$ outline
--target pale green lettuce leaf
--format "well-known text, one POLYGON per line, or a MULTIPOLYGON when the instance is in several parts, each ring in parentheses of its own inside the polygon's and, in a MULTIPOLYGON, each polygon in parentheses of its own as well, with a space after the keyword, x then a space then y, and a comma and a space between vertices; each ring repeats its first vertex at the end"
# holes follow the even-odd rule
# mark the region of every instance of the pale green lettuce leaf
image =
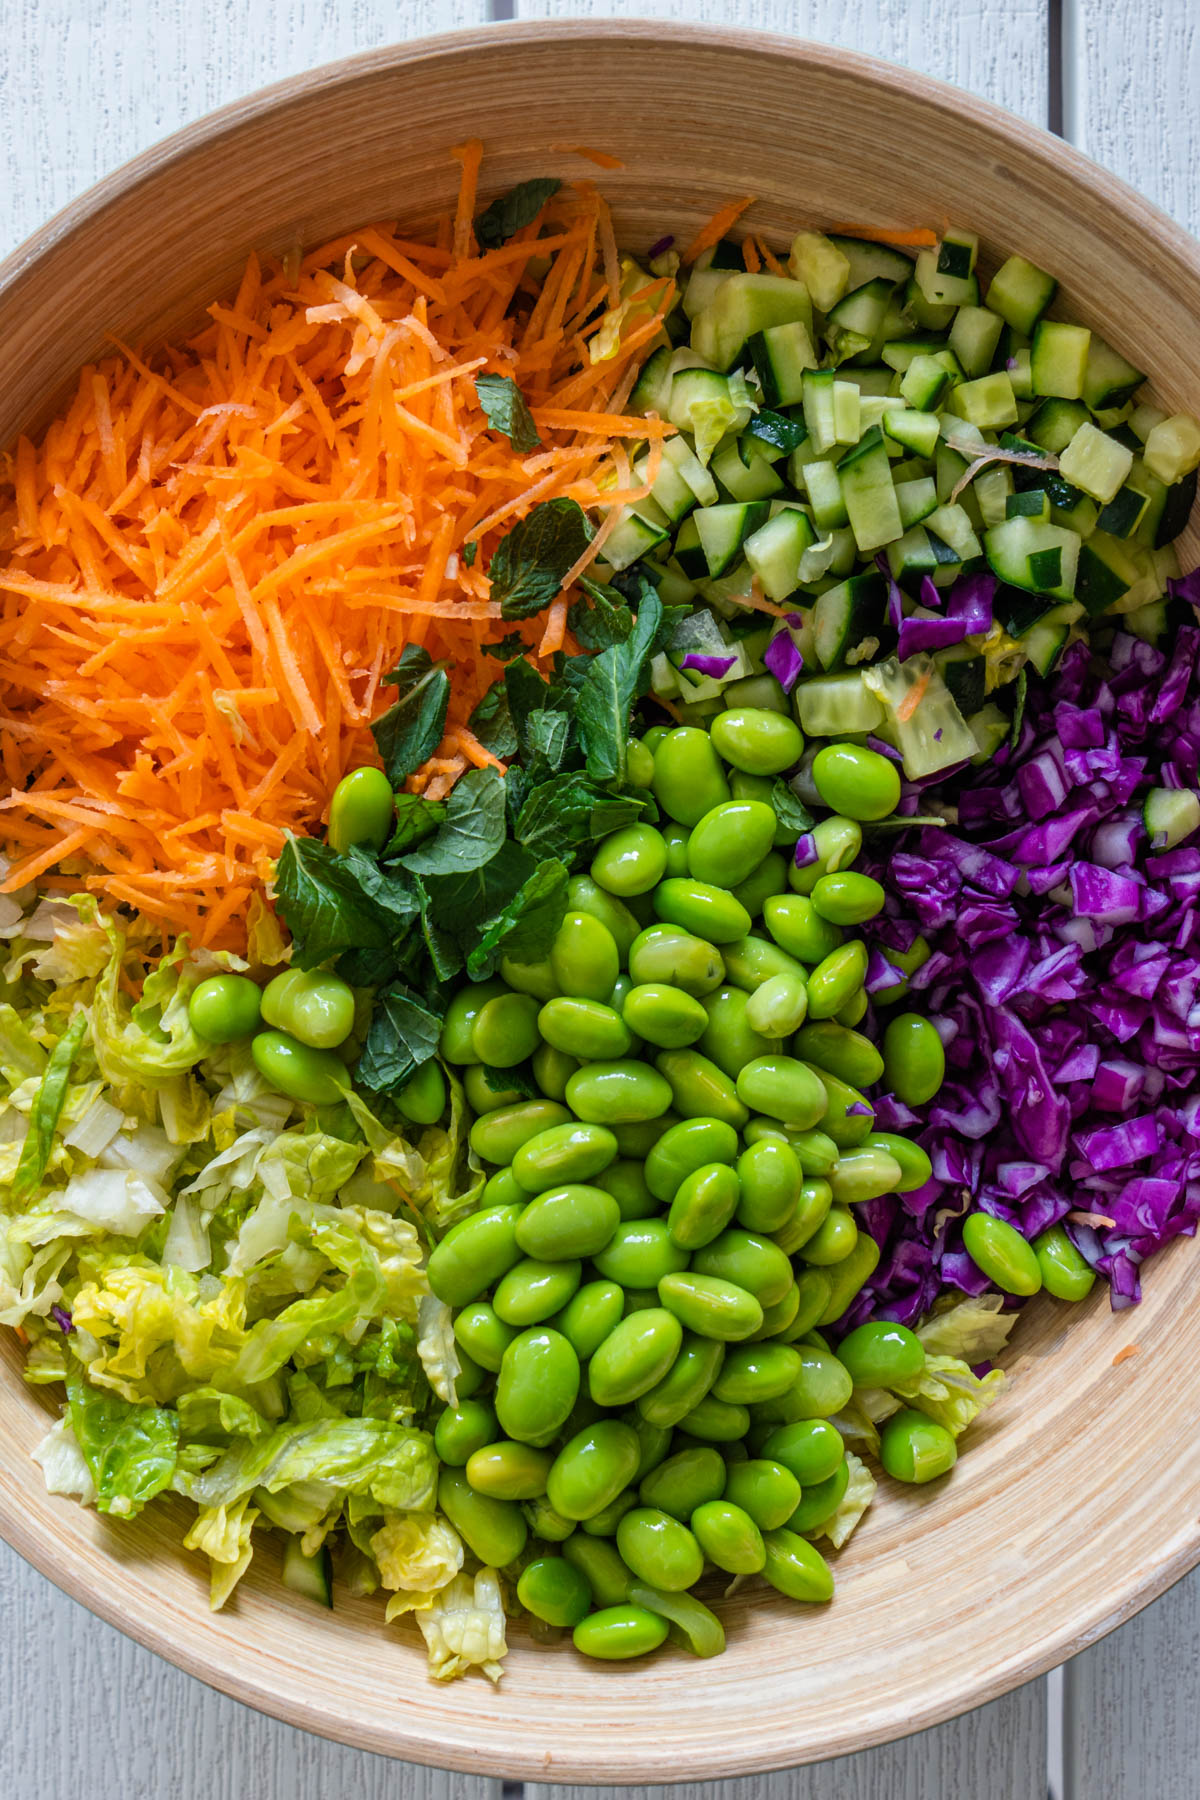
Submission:
POLYGON ((215 1612, 223 1607, 248 1567, 253 1555, 251 1533, 260 1514, 249 1505, 249 1497, 244 1497, 232 1505, 202 1508, 184 1540, 184 1548, 202 1550, 210 1558, 210 1606, 215 1612))
POLYGON ((63 1415, 32 1452, 33 1459, 42 1468, 47 1492, 76 1498, 85 1504, 95 1505, 97 1492, 90 1470, 72 1430, 69 1414, 63 1415))
POLYGON ((937 1309, 916 1329, 928 1355, 954 1357, 972 1365, 991 1360, 1003 1350, 1019 1315, 1016 1311, 1002 1312, 1003 1296, 994 1292, 975 1297, 966 1296, 937 1309))
POLYGON ((435 1395, 447 1405, 457 1405, 455 1384, 461 1369, 453 1327, 453 1315, 448 1305, 428 1292, 419 1299, 417 1352, 427 1380, 435 1395))
POLYGON ((340 1418, 282 1425, 262 1440, 237 1442, 212 1467, 187 1482, 184 1490, 201 1506, 225 1505, 260 1486, 270 1495, 296 1482, 319 1479, 347 1492, 369 1495, 383 1509, 417 1511, 432 1507, 437 1466, 431 1440, 426 1433, 373 1418, 340 1418))
POLYGON ((464 1564, 464 1547, 456 1531, 446 1520, 431 1512, 407 1512, 394 1516, 386 1515, 384 1524, 370 1537, 370 1547, 384 1588, 419 1594, 432 1594, 452 1581, 464 1564))
POLYGON ((817 1528, 805 1534, 812 1539, 823 1537, 829 1539, 835 1549, 840 1549, 850 1536, 873 1500, 878 1484, 866 1464, 852 1452, 847 1452, 846 1459, 849 1475, 846 1490, 835 1512, 817 1528))
POLYGON ((986 1407, 992 1404, 1006 1385, 1007 1379, 1003 1371, 994 1368, 982 1377, 976 1376, 965 1362, 953 1357, 934 1355, 927 1358, 926 1366, 921 1375, 908 1382, 896 1383, 894 1391, 910 1404, 941 1424, 958 1437, 986 1407))
POLYGON ((478 1666, 493 1682, 498 1682, 503 1672, 502 1661, 507 1651, 504 1611, 498 1575, 494 1569, 482 1569, 473 1579, 461 1574, 435 1594, 431 1606, 416 1612, 416 1619, 427 1647, 430 1674, 437 1680, 451 1680, 478 1666))
POLYGON ((67 1385, 72 1430, 95 1484, 97 1510, 123 1517, 134 1517, 148 1500, 168 1486, 175 1472, 179 1430, 178 1417, 168 1409, 134 1404, 90 1386, 78 1372, 68 1368, 67 1385))

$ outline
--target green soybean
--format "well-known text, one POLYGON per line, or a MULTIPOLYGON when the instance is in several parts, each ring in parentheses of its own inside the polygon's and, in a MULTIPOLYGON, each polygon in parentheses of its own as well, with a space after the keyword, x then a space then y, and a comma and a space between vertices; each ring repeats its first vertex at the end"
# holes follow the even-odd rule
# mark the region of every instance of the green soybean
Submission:
POLYGON ((763 907, 763 922, 775 942, 789 955, 808 965, 814 965, 822 961, 841 946, 844 938, 840 928, 820 915, 811 899, 803 895, 792 893, 778 895, 768 900, 763 907))
POLYGON ((643 1505, 663 1511, 686 1522, 698 1506, 721 1497, 726 1485, 726 1464, 716 1447, 698 1445, 684 1450, 668 1458, 641 1481, 639 1497, 643 1505))
POLYGON ((687 1414, 681 1422, 681 1430, 694 1438, 726 1444, 739 1445, 749 1429, 750 1414, 746 1406, 739 1403, 720 1401, 711 1392, 687 1414))
POLYGON ((493 1373, 498 1371, 505 1351, 517 1334, 517 1328, 501 1319, 488 1301, 479 1298, 456 1311, 453 1330, 456 1341, 483 1369, 493 1373))
MULTIPOLYGON (((751 1335, 750 1342, 758 1342, 782 1336, 793 1323, 800 1306, 800 1292, 794 1280, 784 1297, 769 1308, 763 1308, 763 1322, 756 1332, 751 1335)), ((776 1242, 780 1241, 776 1233, 776 1242)))
POLYGON ((514 1230, 522 1208, 515 1206, 497 1206, 475 1214, 452 1226, 430 1254, 426 1274, 433 1294, 453 1307, 461 1307, 479 1298, 519 1260, 521 1254, 514 1230))
POLYGON ((581 1523, 582 1530, 589 1535, 605 1538, 614 1538, 621 1519, 638 1504, 636 1490, 631 1487, 625 1489, 600 1511, 581 1523))
POLYGON ((552 1459, 546 1452, 528 1445, 502 1440, 477 1449, 468 1460, 465 1470, 468 1481, 475 1491, 503 1500, 521 1500, 537 1498, 546 1492, 546 1483, 552 1459))
POLYGON ((460 1349, 458 1355, 460 1367, 455 1382, 455 1392, 460 1402, 473 1397, 487 1384, 487 1372, 464 1351, 460 1349))
POLYGON ((824 1603, 832 1598, 834 1585, 832 1572, 825 1560, 811 1543, 784 1527, 764 1534, 766 1557, 763 1573, 769 1584, 791 1599, 812 1603, 824 1603))
POLYGON ((804 1131, 814 1127, 823 1119, 827 1103, 825 1089, 815 1073, 796 1059, 780 1055, 761 1055, 744 1064, 737 1078, 737 1095, 746 1107, 778 1119, 797 1130, 804 1131))
POLYGON ((729 1282, 753 1294, 763 1306, 773 1304, 786 1293, 793 1279, 790 1263, 779 1247, 768 1238, 736 1227, 727 1230, 716 1239, 696 1252, 692 1259, 692 1272, 697 1275, 705 1275, 729 1282))
MULTIPOLYGON (((757 918, 768 898, 787 892, 787 860, 778 850, 771 850, 746 878, 733 886, 731 891, 752 917, 757 918)), ((687 872, 673 869, 669 865, 668 872, 674 874, 687 872)))
MULTIPOLYGON (((516 1228, 517 1241, 528 1256, 550 1263, 591 1256, 600 1251, 611 1241, 620 1223, 620 1212, 616 1200, 601 1188, 574 1183, 542 1192, 526 1207, 516 1228)), ((503 1279, 510 1280, 518 1271, 514 1270, 503 1279)))
POLYGON ((662 1277, 687 1266, 687 1251, 673 1243, 666 1219, 644 1218, 617 1223, 607 1247, 593 1256, 593 1262, 600 1274, 627 1289, 655 1289, 662 1277))
POLYGON ((949 1472, 957 1460, 957 1444, 949 1430, 916 1409, 902 1408, 884 1423, 881 1433, 880 1459, 886 1472, 895 1479, 906 1483, 923 1484, 949 1472))
POLYGON ((556 1049, 544 1041, 534 1053, 532 1060, 532 1071, 535 1079, 544 1096, 556 1102, 562 1102, 565 1097, 567 1080, 581 1066, 578 1058, 556 1049))
POLYGON ((652 791, 660 807, 677 823, 692 828, 714 806, 730 799, 730 789, 716 749, 708 733, 693 727, 683 727, 667 733, 655 746, 652 791))
POLYGON ((503 1166, 510 1166, 519 1148, 532 1138, 554 1126, 571 1123, 571 1115, 565 1106, 549 1100, 532 1100, 496 1109, 475 1121, 469 1133, 470 1148, 484 1161, 503 1166))
POLYGON ((582 1654, 598 1660, 627 1660, 650 1653, 661 1646, 668 1634, 668 1622, 666 1618, 641 1606, 623 1604, 607 1607, 589 1615, 576 1625, 573 1632, 573 1645, 582 1654))
POLYGON ((612 1542, 576 1533, 564 1542, 562 1553, 565 1559, 587 1578, 594 1604, 605 1608, 615 1606, 625 1600, 632 1580, 631 1574, 612 1542))
POLYGON ((509 991, 486 1002, 475 1018, 472 1034, 472 1043, 478 1060, 495 1068, 511 1068, 529 1059, 541 1041, 538 1027, 539 1005, 531 995, 509 991))
POLYGON ((703 938, 674 926, 657 925, 646 928, 637 936, 629 952, 629 972, 636 984, 673 986, 694 997, 700 997, 718 987, 724 978, 725 964, 720 952, 703 938))
POLYGON ((522 1572, 517 1585, 518 1599, 526 1611, 549 1625, 564 1628, 576 1627, 588 1614, 591 1606, 591 1592, 587 1579, 562 1556, 542 1556, 531 1561, 522 1572))
POLYGON ((520 962, 511 957, 505 956, 500 960, 499 971, 502 978, 510 988, 543 1002, 557 995, 559 990, 548 958, 533 962, 520 962))
POLYGON ((718 946, 738 941, 750 932, 751 916, 727 889, 701 880, 682 878, 668 878, 659 884, 652 895, 654 910, 659 919, 718 946))
POLYGON ((791 1256, 811 1242, 829 1214, 832 1205, 833 1191, 828 1181, 818 1177, 803 1182, 791 1217, 771 1234, 786 1255, 791 1256))
POLYGON ((766 1555, 760 1528, 744 1508, 726 1499, 715 1499, 700 1504, 691 1515, 690 1527, 705 1556, 720 1569, 735 1575, 749 1575, 761 1571, 765 1565, 766 1555))
POLYGON ((842 1150, 837 1164, 829 1178, 835 1204, 841 1205, 857 1204, 896 1191, 903 1176, 900 1165, 890 1153, 878 1148, 864 1145, 842 1150))
POLYGON ((823 1268, 837 1266, 852 1254, 859 1237, 857 1222, 845 1206, 831 1206, 822 1222, 801 1248, 802 1259, 807 1263, 823 1268))
POLYGON ((799 1375, 801 1364, 800 1353, 791 1346, 777 1343, 738 1344, 727 1351, 722 1369, 712 1391, 717 1399, 733 1404, 748 1405, 776 1398, 789 1390, 799 1375))
POLYGON ((679 1353, 663 1378, 637 1400, 637 1410, 646 1423, 668 1430, 688 1413, 708 1394, 721 1369, 725 1352, 723 1343, 688 1330, 684 1333, 679 1353))
POLYGON ((567 1103, 578 1117, 588 1122, 615 1125, 652 1120, 666 1112, 672 1101, 672 1087, 660 1072, 636 1061, 615 1060, 593 1063, 580 1068, 568 1081, 566 1092, 567 1103))
POLYGON ((868 955, 865 944, 858 940, 853 940, 838 948, 811 970, 808 979, 808 1015, 814 1019, 829 1018, 839 1011, 862 986, 866 976, 868 955))
POLYGON ((600 1175, 595 1178, 595 1184, 611 1194, 617 1203, 621 1220, 639 1219, 653 1216, 659 1209, 658 1202, 650 1192, 646 1180, 644 1162, 622 1158, 612 1164, 600 1175))
POLYGON ((863 746, 831 743, 817 752, 812 764, 812 778, 824 803, 837 813, 859 821, 876 821, 894 813, 901 794, 900 774, 895 764, 877 752, 863 746))
POLYGON ((677 1111, 686 1117, 716 1118, 738 1130, 748 1119, 748 1109, 738 1095, 734 1081, 714 1062, 694 1048, 661 1051, 655 1058, 655 1069, 667 1084, 671 1100, 677 1111))
POLYGON ((730 984, 752 993, 769 980, 785 974, 804 982, 805 970, 796 959, 778 944, 755 934, 751 934, 724 949, 725 973, 730 984))
POLYGON ((473 1047, 473 1027, 479 1012, 488 1001, 508 991, 504 983, 496 980, 462 986, 450 999, 443 1021, 438 1050, 445 1061, 455 1064, 468 1064, 480 1060, 473 1047))
POLYGON ((747 1025, 765 1037, 779 1039, 792 1034, 802 1025, 807 1013, 807 986, 801 978, 784 973, 771 978, 759 986, 748 998, 745 1015, 747 1025))
POLYGON ((730 889, 749 877, 772 848, 777 822, 775 813, 770 805, 754 799, 726 801, 712 808, 695 824, 688 843, 688 873, 697 880, 730 889))
POLYGON ((1034 1248, 1015 1228, 1003 1220, 982 1212, 968 1214, 962 1228, 963 1246, 979 1269, 1002 1291, 1016 1296, 1030 1296, 1042 1287, 1042 1271, 1034 1248))
POLYGON ((590 876, 574 875, 568 885, 568 907, 572 912, 589 914, 607 929, 616 944, 621 962, 626 961, 632 945, 642 929, 633 912, 616 896, 597 884, 590 876))
POLYGON ((356 845, 363 846, 379 853, 387 843, 393 828, 395 803, 391 782, 381 768, 363 766, 348 772, 336 785, 331 798, 327 836, 330 847, 341 854, 356 845))
POLYGON ((677 1592, 692 1587, 703 1572, 703 1554, 693 1532, 679 1520, 656 1508, 636 1507, 624 1515, 617 1530, 617 1547, 622 1558, 635 1576, 666 1592, 677 1592))
POLYGON ((839 926, 860 924, 874 918, 882 911, 886 896, 882 885, 871 877, 852 871, 825 874, 817 879, 811 894, 812 905, 821 917, 839 926))
POLYGON ((1095 1275, 1060 1223, 1042 1232, 1033 1244, 1045 1290, 1055 1298, 1075 1302, 1085 1298, 1095 1283, 1095 1275))
POLYGON ((719 1654, 725 1649, 725 1633, 718 1617, 691 1593, 685 1592, 668 1593, 635 1580, 630 1585, 630 1601, 660 1615, 668 1621, 668 1634, 670 1641, 694 1655, 705 1659, 719 1654))
POLYGON ((702 1273, 688 1272, 664 1277, 658 1288, 660 1301, 691 1331, 702 1337, 728 1342, 747 1339, 762 1325, 763 1304, 753 1292, 731 1280, 702 1273))
POLYGON ((631 1032, 618 1011, 605 1002, 568 996, 558 996, 544 1004, 537 1016, 537 1028, 542 1038, 556 1049, 582 1062, 607 1061, 627 1056, 633 1047, 631 1032))
POLYGON ((687 852, 690 830, 674 821, 664 821, 661 827, 667 853, 665 875, 673 877, 681 877, 689 874, 687 852))
POLYGON ((578 1288, 581 1278, 581 1263, 576 1260, 545 1261, 527 1257, 514 1265, 498 1282, 493 1292, 493 1306, 501 1320, 520 1329, 547 1320, 566 1305, 578 1288))
POLYGON ((861 1089, 878 1081, 884 1073, 884 1059, 868 1038, 828 1018, 820 1021, 809 1021, 796 1034, 793 1044, 793 1053, 817 1068, 823 1075, 827 1072, 850 1086, 861 1089))
POLYGON ((653 759, 653 747, 636 738, 629 738, 625 748, 625 769, 626 779, 630 786, 646 789, 650 787, 653 777, 654 764, 653 759))
POLYGON ((872 1131, 864 1142, 864 1148, 882 1151, 892 1156, 902 1172, 894 1191, 901 1193, 911 1192, 925 1185, 932 1177, 932 1164, 927 1152, 916 1142, 895 1134, 872 1131))
POLYGON ((926 1354, 920 1339, 908 1328, 890 1321, 871 1320, 852 1330, 838 1345, 838 1357, 850 1374, 856 1386, 886 1387, 915 1378, 925 1368, 926 1354))
POLYGON ((649 892, 662 878, 666 869, 667 847, 662 835, 650 825, 636 823, 615 832, 602 841, 592 861, 590 871, 593 880, 602 888, 621 897, 637 896, 649 892))
POLYGON ((603 1171, 617 1157, 616 1137, 602 1125, 572 1122, 548 1128, 525 1142, 512 1158, 512 1172, 525 1192, 535 1196, 566 1184, 585 1183, 603 1171))
POLYGON ((845 1446, 840 1433, 826 1418, 798 1421, 770 1430, 760 1447, 760 1455, 789 1470, 805 1491, 834 1476, 843 1463, 845 1446))
POLYGON ((858 990, 834 1016, 834 1022, 848 1029, 853 1029, 864 1019, 870 1003, 865 988, 858 990))
POLYGON ((930 1021, 914 1013, 906 1012, 891 1019, 885 1032, 883 1045, 884 1077, 890 1090, 909 1107, 923 1106, 936 1095, 945 1077, 945 1055, 939 1034, 930 1021))
POLYGON ((625 1159, 647 1157, 657 1142, 672 1126, 679 1122, 676 1114, 669 1110, 649 1120, 615 1123, 611 1127, 617 1139, 619 1155, 625 1159))
POLYGON ((726 710, 714 718, 711 731, 713 745, 722 758, 733 767, 751 775, 766 776, 780 774, 798 762, 803 752, 804 740, 798 726, 788 716, 763 708, 744 707, 726 710))
POLYGON ((859 1232, 849 1254, 830 1268, 830 1297, 825 1309, 817 1323, 819 1328, 832 1325, 842 1316, 878 1266, 881 1254, 879 1246, 869 1232, 859 1232))
POLYGON ((520 1333, 504 1354, 496 1385, 495 1408, 500 1425, 508 1437, 540 1447, 549 1443, 569 1416, 579 1390, 581 1365, 573 1348, 563 1334, 541 1325, 520 1333))
POLYGON ((604 1417, 574 1434, 558 1453, 549 1469, 546 1490, 550 1505, 565 1518, 582 1521, 601 1513, 635 1478, 641 1447, 635 1430, 620 1420, 604 1417))
POLYGON ((662 983, 634 985, 624 998, 622 1011, 625 1024, 642 1039, 661 1048, 681 1048, 696 1042, 708 1027, 709 1015, 698 999, 678 988, 662 983))
POLYGON ((861 826, 855 819, 836 815, 818 821, 809 835, 816 854, 814 859, 801 866, 793 862, 789 870, 789 884, 796 893, 807 896, 811 894, 818 880, 824 875, 850 866, 860 853, 863 841, 861 826))
POLYGON ((619 1285, 611 1281, 597 1280, 582 1285, 551 1322, 571 1343, 581 1361, 586 1361, 620 1321, 624 1308, 624 1294, 619 1285))
POLYGON ((249 1036, 258 1028, 261 1015, 262 992, 257 984, 247 976, 238 974, 219 974, 204 978, 192 991, 187 1005, 188 1018, 194 1032, 206 1042, 224 1044, 249 1036))
POLYGON ((550 962, 561 993, 579 998, 607 1001, 620 971, 620 954, 612 932, 590 912, 567 911, 550 951, 550 962))
POLYGON ((670 1207, 667 1223, 672 1242, 683 1251, 693 1250, 710 1242, 722 1232, 732 1219, 739 1205, 740 1185, 737 1173, 726 1163, 713 1163, 692 1172, 680 1185, 670 1207))
POLYGON ((759 1405, 755 1414, 765 1422, 791 1423, 803 1419, 828 1418, 842 1410, 853 1392, 853 1380, 838 1359, 830 1352, 803 1343, 794 1348, 801 1361, 799 1372, 786 1394, 759 1405))
POLYGON ((813 1328, 824 1314, 832 1292, 832 1277, 822 1269, 817 1267, 805 1267, 797 1271, 796 1286, 798 1298, 797 1310, 792 1322, 781 1335, 783 1341, 794 1342, 813 1328))
POLYGON ((626 1316, 593 1353, 589 1366, 589 1391, 594 1401, 601 1406, 616 1407, 627 1405, 652 1389, 662 1380, 679 1354, 683 1333, 679 1319, 662 1306, 637 1311, 626 1316))
POLYGON ((724 1498, 745 1511, 761 1530, 777 1529, 791 1518, 801 1498, 801 1484, 793 1471, 780 1462, 760 1456, 729 1466, 724 1498))
POLYGON ((812 1531, 830 1519, 840 1505, 848 1486, 849 1478, 849 1464, 843 1459, 828 1478, 818 1483, 813 1483, 803 1490, 802 1498, 788 1523, 790 1529, 796 1532, 812 1531))
POLYGON ((261 993, 261 1013, 265 1023, 288 1033, 298 1041, 318 1049, 332 1049, 344 1042, 353 1028, 356 1008, 354 993, 348 984, 337 976, 320 970, 289 969, 272 980, 261 993))
POLYGON ((820 1082, 826 1096, 826 1107, 821 1119, 821 1130, 832 1139, 842 1154, 863 1144, 874 1124, 874 1110, 861 1091, 838 1077, 813 1065, 806 1065, 820 1082))
POLYGON ((419 1125, 429 1125, 437 1123, 445 1112, 447 1101, 447 1083, 441 1068, 436 1060, 431 1059, 420 1066, 396 1096, 396 1105, 406 1120, 419 1125))
POLYGON ((488 1178, 484 1190, 483 1207, 487 1209, 501 1205, 515 1205, 522 1208, 528 1203, 528 1195, 516 1180, 510 1167, 498 1170, 488 1178))
POLYGON ((471 1487, 463 1470, 444 1467, 439 1475, 437 1496, 439 1508, 452 1523, 475 1556, 485 1565, 498 1568, 505 1567, 521 1555, 528 1537, 528 1527, 519 1505, 475 1492, 471 1487))
POLYGON ((501 1086, 502 1071, 481 1063, 466 1065, 462 1072, 463 1086, 469 1108, 477 1115, 517 1104, 525 1098, 525 1089, 514 1085, 501 1086))
POLYGON ((774 1232, 793 1216, 803 1187, 802 1169, 796 1153, 786 1141, 765 1138, 749 1145, 737 1162, 738 1193, 737 1222, 749 1231, 767 1234, 774 1232))
POLYGON ((650 1193, 663 1204, 671 1201, 683 1181, 697 1169, 713 1163, 732 1163, 738 1152, 738 1135, 733 1126, 721 1118, 700 1115, 685 1119, 672 1126, 648 1152, 645 1162, 645 1180, 650 1193))
POLYGON ((453 1466, 464 1466, 474 1452, 497 1439, 498 1425, 493 1408, 485 1401, 474 1399, 461 1399, 457 1405, 444 1407, 434 1429, 434 1447, 440 1462, 453 1466))
POLYGON ((563 1543, 577 1530, 576 1522, 560 1516, 543 1496, 522 1503, 522 1511, 532 1535, 548 1542, 563 1543))
POLYGON ((699 1041, 699 1049, 732 1080, 736 1080, 741 1069, 753 1059, 776 1053, 782 1048, 781 1040, 762 1035, 751 1027, 747 1018, 751 998, 741 987, 724 986, 704 998, 703 1007, 707 1016, 705 1029, 699 1041))
POLYGON ((272 1087, 290 1099, 318 1106, 336 1105, 342 1101, 350 1084, 349 1073, 342 1059, 333 1050, 313 1048, 278 1030, 259 1031, 251 1041, 251 1056, 257 1070, 272 1087))
POLYGON ((637 1470, 633 1478, 638 1483, 648 1474, 658 1467, 670 1451, 674 1435, 671 1429, 652 1424, 634 1406, 623 1415, 638 1437, 641 1448, 637 1470))

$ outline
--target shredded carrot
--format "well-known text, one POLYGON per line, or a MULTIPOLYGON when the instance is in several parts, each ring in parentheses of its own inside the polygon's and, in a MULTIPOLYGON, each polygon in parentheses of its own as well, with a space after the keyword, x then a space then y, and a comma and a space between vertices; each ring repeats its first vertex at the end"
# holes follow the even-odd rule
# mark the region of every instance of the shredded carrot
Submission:
MULTIPOLYGON (((317 829, 339 776, 376 755, 368 724, 392 699, 383 678, 409 643, 454 666, 445 738, 412 788, 443 798, 466 768, 497 763, 466 723, 499 668, 481 647, 505 628, 485 573, 500 537, 537 502, 563 496, 606 515, 547 614, 520 627, 532 655, 569 647, 569 591, 617 523, 621 505, 647 491, 629 475, 629 439, 645 440, 652 482, 671 426, 623 412, 638 368, 675 297, 669 279, 646 285, 612 356, 592 364, 585 345, 619 277, 609 207, 589 180, 564 186, 544 207, 539 229, 482 252, 473 234, 482 147, 474 139, 454 150, 462 173, 457 204, 423 243, 383 221, 302 254, 250 259, 237 292, 222 297, 192 340, 152 349, 119 344, 81 372, 73 398, 39 438, 23 438, 0 465, 0 850, 10 863, 5 889, 36 878, 56 891, 81 885, 217 948, 243 948, 248 916, 288 835, 317 829), (473 381, 482 368, 514 377, 535 417, 543 444, 522 456, 482 413, 473 381)), ((578 148, 603 167, 617 160, 578 148)))
POLYGON ((926 672, 918 678, 896 707, 896 717, 901 722, 905 722, 914 716, 930 684, 930 673, 926 672))
POLYGON ((748 196, 730 203, 717 211, 697 233, 682 253, 681 261, 685 266, 693 262, 705 250, 717 244, 729 232, 745 210, 754 202, 755 196, 748 196))
POLYGON ((759 273, 762 266, 762 259, 756 242, 753 236, 747 232, 742 241, 741 249, 745 270, 750 273, 759 273))
POLYGON ((1112 1366, 1117 1366, 1140 1353, 1140 1346, 1135 1343, 1124 1345, 1112 1358, 1112 1366))
POLYGON ((928 228, 914 228, 910 229, 879 227, 857 224, 835 224, 827 228, 829 232, 837 235, 853 237, 863 240, 919 248, 935 247, 939 241, 937 233, 928 228))
POLYGON ((555 144, 549 147, 554 153, 578 155, 605 170, 615 170, 624 168, 625 164, 621 159, 607 152, 586 146, 555 144))
POLYGON ((770 273, 780 277, 786 277, 787 271, 767 244, 762 236, 756 236, 754 241, 761 256, 764 265, 770 273))

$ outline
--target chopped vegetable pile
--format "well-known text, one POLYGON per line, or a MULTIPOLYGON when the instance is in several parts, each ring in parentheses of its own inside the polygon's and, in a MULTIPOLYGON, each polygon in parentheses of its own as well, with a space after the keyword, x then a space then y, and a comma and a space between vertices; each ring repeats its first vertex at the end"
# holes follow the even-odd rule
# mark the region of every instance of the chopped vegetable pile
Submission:
POLYGON ((951 1481, 974 1420, 1006 1390, 1000 1358, 1024 1306, 1084 1301, 1103 1277, 1114 1309, 1136 1304, 1146 1260, 1200 1224, 1200 576, 1181 576, 1174 548, 1196 495, 1200 425, 1145 398, 1141 371, 1082 325, 1048 317, 1057 282, 1017 254, 985 278, 972 233, 801 230, 784 259, 744 224, 751 199, 731 201, 687 245, 622 256, 594 184, 537 178, 478 208, 479 144, 460 146, 460 202, 426 243, 383 225, 248 273, 193 342, 86 368, 67 413, 10 454, 0 514, 0 939, 0 1317, 27 1345, 26 1379, 67 1396, 38 1453, 49 1489, 129 1519, 163 1491, 196 1503, 186 1546, 208 1556, 212 1605, 228 1603, 266 1532, 283 1538, 283 1581, 315 1603, 386 1590, 386 1618, 416 1622, 435 1678, 502 1674, 513 1616, 601 1661, 724 1648, 719 1593, 757 1576, 794 1603, 821 1605, 880 1484, 951 1481))

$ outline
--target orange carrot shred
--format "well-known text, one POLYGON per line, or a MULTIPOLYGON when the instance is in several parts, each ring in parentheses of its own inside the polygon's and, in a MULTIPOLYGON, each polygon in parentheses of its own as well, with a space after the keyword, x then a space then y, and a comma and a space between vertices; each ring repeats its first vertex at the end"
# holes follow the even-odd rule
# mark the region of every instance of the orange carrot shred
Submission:
POLYGON ((1140 1353, 1140 1346, 1134 1342, 1124 1346, 1112 1356, 1112 1366, 1117 1366, 1140 1353))
POLYGON ((746 271, 750 273, 759 273, 762 266, 762 260, 755 239, 751 234, 747 233, 742 240, 741 251, 746 271))
POLYGON ((589 161, 604 170, 615 170, 624 168, 625 164, 621 159, 607 152, 586 146, 576 145, 555 144, 548 146, 553 153, 576 155, 589 161))
POLYGON ((681 254, 681 260, 684 266, 691 264, 705 250, 717 244, 730 230, 743 213, 754 202, 755 196, 747 196, 739 200, 733 201, 717 211, 697 233, 681 254))
POLYGON ((858 238, 862 240, 918 248, 932 248, 939 242, 937 233, 928 228, 898 228, 880 227, 858 224, 837 224, 827 227, 828 231, 833 234, 858 238))
POLYGON ((560 593, 551 605, 547 615, 547 622, 538 649, 538 654, 543 657, 549 657, 562 648, 565 634, 567 615, 567 603, 566 596, 560 593))
POLYGON ((462 174, 453 227, 453 244, 455 261, 462 261, 469 255, 473 238, 472 225, 479 173, 482 157, 482 141, 473 138, 453 149, 452 154, 462 165, 462 174))
POLYGON ((914 716, 930 684, 930 673, 926 672, 917 679, 896 707, 896 717, 901 722, 905 722, 914 716))

